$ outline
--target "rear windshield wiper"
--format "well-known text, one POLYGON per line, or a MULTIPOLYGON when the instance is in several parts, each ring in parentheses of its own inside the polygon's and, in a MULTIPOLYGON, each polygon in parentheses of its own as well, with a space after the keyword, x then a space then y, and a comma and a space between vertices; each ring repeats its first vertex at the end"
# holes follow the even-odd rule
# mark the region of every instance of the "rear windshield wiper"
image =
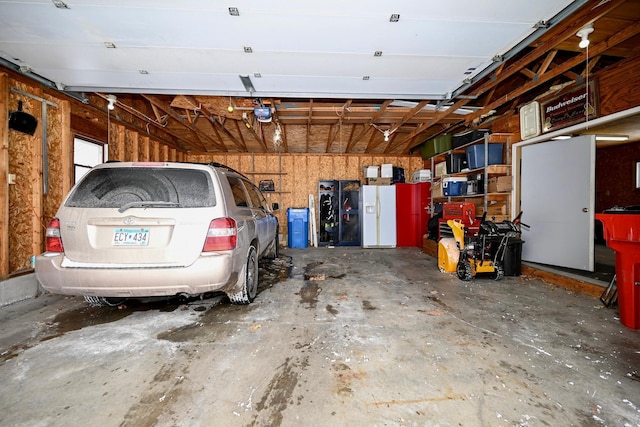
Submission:
POLYGON ((136 201, 127 203, 119 208, 117 212, 122 213, 131 208, 138 207, 175 207, 181 205, 177 202, 157 201, 136 201))

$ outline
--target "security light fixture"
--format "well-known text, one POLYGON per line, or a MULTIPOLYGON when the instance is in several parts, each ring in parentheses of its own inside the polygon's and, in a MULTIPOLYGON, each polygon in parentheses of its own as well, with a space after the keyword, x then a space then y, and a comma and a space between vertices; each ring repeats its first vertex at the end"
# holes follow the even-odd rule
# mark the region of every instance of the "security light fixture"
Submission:
POLYGON ((104 44, 106 48, 111 49, 115 49, 116 47, 115 43, 111 42, 105 42, 104 44))
POLYGON ((589 38, 589 34, 593 32, 594 28, 592 24, 588 24, 580 30, 578 31, 576 35, 582 39, 579 43, 579 47, 584 49, 588 47, 590 43, 589 38))
POLYGON ((390 18, 390 22, 398 22, 400 18, 400 14, 391 14, 390 18))
POLYGON ((375 57, 381 57, 382 55, 382 51, 375 51, 374 54, 375 57))
POLYGON ((254 73, 254 77, 259 78, 263 77, 261 75, 261 74, 262 73, 254 73))
POLYGON ((140 71, 139 69, 139 74, 141 74, 146 75, 150 73, 146 70, 142 69, 140 71))
POLYGON ((229 7, 228 10, 230 15, 233 16, 239 16, 239 9, 236 7, 229 7))
POLYGON ((370 79, 370 76, 366 75, 361 79, 365 80, 365 81, 370 79))
POLYGON ((247 53, 253 53, 253 51, 251 47, 249 46, 244 46, 244 52, 247 53))

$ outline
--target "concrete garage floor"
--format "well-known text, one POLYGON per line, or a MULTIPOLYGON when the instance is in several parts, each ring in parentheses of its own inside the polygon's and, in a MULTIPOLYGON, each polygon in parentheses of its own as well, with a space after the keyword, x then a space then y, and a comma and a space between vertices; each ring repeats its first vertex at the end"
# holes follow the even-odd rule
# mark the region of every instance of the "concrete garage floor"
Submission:
POLYGON ((221 296, 189 302, 131 303, 125 308, 91 308, 78 298, 47 295, 0 309, 0 425, 17 426, 467 426, 640 426, 640 332, 625 328, 617 317, 617 310, 604 308, 598 299, 525 277, 508 277, 498 282, 481 277, 466 283, 437 270, 436 260, 415 249, 322 248, 285 250, 282 257, 261 269, 262 290, 251 306, 232 306, 221 296))

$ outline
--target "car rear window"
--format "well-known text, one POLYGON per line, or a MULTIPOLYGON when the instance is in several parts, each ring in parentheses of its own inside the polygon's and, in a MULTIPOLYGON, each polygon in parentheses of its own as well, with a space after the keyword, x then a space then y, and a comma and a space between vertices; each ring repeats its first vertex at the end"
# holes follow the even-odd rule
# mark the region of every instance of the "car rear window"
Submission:
POLYGON ((148 168, 114 168, 92 169, 75 188, 65 204, 69 207, 108 208, 119 208, 128 203, 143 202, 162 202, 175 203, 176 207, 185 208, 210 207, 215 205, 215 194, 211 184, 210 175, 204 171, 178 168, 148 168))

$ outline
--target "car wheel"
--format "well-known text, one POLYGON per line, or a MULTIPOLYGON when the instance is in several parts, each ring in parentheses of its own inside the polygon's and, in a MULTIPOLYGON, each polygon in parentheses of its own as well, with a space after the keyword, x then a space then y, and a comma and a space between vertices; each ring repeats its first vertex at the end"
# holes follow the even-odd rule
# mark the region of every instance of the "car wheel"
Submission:
POLYGON ((103 297, 89 296, 84 296, 85 301, 90 305, 94 307, 115 307, 120 305, 124 303, 126 299, 116 299, 103 297))
POLYGON ((229 295, 229 298, 232 304, 248 304, 254 301, 257 294, 258 282, 258 259, 255 247, 251 246, 247 258, 246 264, 242 273, 243 277, 242 289, 237 293, 229 295))
POLYGON ((472 277, 472 273, 471 266, 469 260, 465 259, 461 259, 457 265, 456 272, 459 279, 465 281, 470 281, 472 277))

